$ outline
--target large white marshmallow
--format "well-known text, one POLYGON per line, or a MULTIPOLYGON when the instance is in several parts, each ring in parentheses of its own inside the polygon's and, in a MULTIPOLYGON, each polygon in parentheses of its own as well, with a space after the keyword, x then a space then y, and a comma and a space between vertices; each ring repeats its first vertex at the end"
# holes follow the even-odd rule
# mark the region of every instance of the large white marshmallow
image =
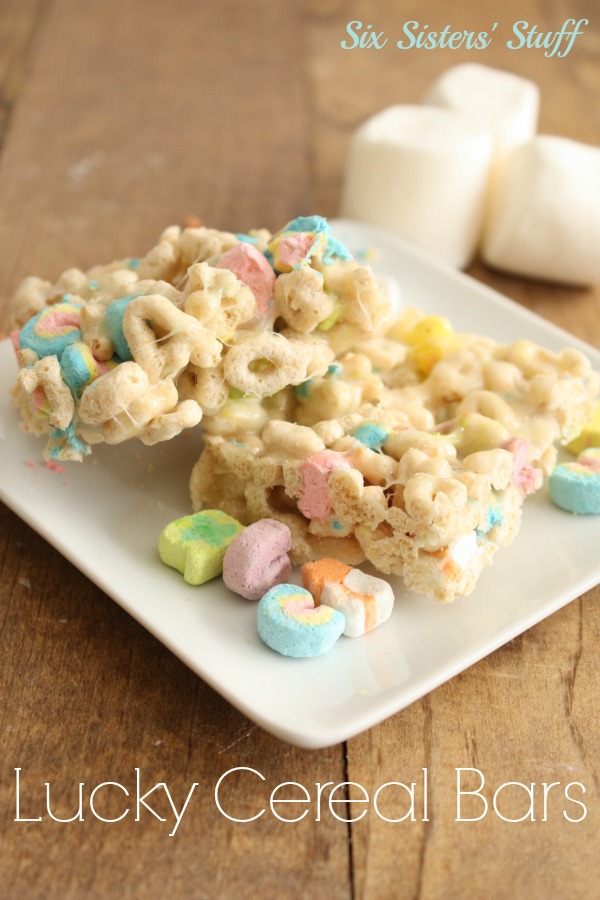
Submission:
POLYGON ((490 265, 517 274, 549 280, 582 285, 600 283, 600 149, 560 137, 540 136, 515 148, 506 159, 494 195, 483 243, 483 257, 490 265))
POLYGON ((469 116, 477 127, 491 131, 495 141, 495 162, 499 161, 512 147, 533 137, 536 133, 540 101, 540 91, 535 83, 509 72, 473 63, 467 63, 448 68, 429 89, 424 102, 459 112, 469 116))
POLYGON ((464 267, 469 263, 477 246, 484 217, 486 192, 492 153, 492 138, 459 114, 433 106, 391 106, 364 123, 355 134, 351 142, 342 207, 342 215, 368 222, 386 229, 430 252, 453 266, 464 267))

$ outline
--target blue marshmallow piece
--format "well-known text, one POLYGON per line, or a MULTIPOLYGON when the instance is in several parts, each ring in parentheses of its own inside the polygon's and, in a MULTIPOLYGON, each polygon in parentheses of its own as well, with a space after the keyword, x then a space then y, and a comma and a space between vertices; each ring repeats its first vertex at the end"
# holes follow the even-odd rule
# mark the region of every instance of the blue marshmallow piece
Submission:
POLYGON ((351 432, 352 436, 361 443, 368 448, 375 451, 381 451, 382 445, 389 435, 389 431, 381 425, 370 423, 365 423, 360 425, 351 432))
POLYGON ((127 295, 112 302, 107 308, 104 322, 114 349, 114 351, 121 361, 132 361, 133 357, 123 331, 123 318, 126 308, 133 299, 137 299, 135 295, 127 295))
POLYGON ((566 511, 580 515, 595 515, 600 514, 600 472, 576 463, 558 464, 551 473, 549 481, 550 496, 555 505, 566 511))

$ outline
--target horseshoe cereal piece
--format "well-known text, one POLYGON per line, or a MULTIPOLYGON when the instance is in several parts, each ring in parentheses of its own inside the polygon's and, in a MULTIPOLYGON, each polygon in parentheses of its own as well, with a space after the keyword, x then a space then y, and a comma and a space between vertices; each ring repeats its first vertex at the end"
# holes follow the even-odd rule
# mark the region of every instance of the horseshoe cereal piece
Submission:
POLYGON ((209 266, 205 261, 191 266, 188 272, 188 291, 184 305, 185 312, 192 316, 211 331, 221 340, 230 341, 237 327, 247 322, 255 316, 257 309, 255 298, 251 290, 237 278, 235 274, 227 269, 209 266))
POLYGON ((275 298, 277 305, 277 310, 291 328, 300 333, 310 333, 317 327, 320 322, 325 321, 332 315, 334 308, 334 300, 333 296, 324 292, 323 287, 323 276, 315 270, 307 266, 302 266, 287 273, 279 276, 275 284, 275 298))
POLYGON ((117 415, 103 423, 103 432, 104 440, 110 444, 117 444, 134 437, 140 437, 150 424, 175 408, 178 399, 177 390, 172 380, 165 380, 155 385, 151 385, 146 393, 126 407, 117 415))
POLYGON ((140 435, 140 439, 145 445, 149 445, 168 440, 176 436, 186 429, 196 426, 202 420, 202 409, 194 400, 186 400, 178 404, 174 411, 165 414, 153 419, 140 435))
POLYGON ((166 298, 158 293, 135 298, 128 304, 123 316, 123 332, 134 360, 145 370, 151 382, 155 383, 166 377, 174 377, 190 362, 203 366, 213 366, 218 363, 221 352, 221 343, 192 317, 179 310, 166 298))
POLYGON ((78 410, 78 418, 86 425, 100 425, 108 420, 117 416, 134 402, 147 394, 151 385, 147 375, 141 367, 135 362, 124 362, 94 381, 83 391, 78 410))
POLYGON ((180 400, 195 400, 201 407, 204 413, 209 416, 218 413, 228 401, 229 395, 229 389, 225 381, 222 364, 221 362, 218 366, 210 368, 198 368, 192 365, 188 366, 180 375, 177 384, 180 400))
MULTIPOLYGON (((83 342, 87 344, 96 359, 102 361, 107 361, 113 357, 115 350, 106 318, 107 308, 101 303, 89 302, 82 307, 80 315, 80 326, 83 342)), ((121 356, 122 359, 131 359, 129 352, 125 357, 121 356)))
POLYGON ((36 410, 43 411, 47 403, 48 422, 60 429, 66 429, 72 420, 75 412, 75 406, 72 394, 62 377, 59 360, 56 356, 46 356, 36 362, 32 368, 21 369, 17 376, 18 382, 30 397, 32 403, 36 410))

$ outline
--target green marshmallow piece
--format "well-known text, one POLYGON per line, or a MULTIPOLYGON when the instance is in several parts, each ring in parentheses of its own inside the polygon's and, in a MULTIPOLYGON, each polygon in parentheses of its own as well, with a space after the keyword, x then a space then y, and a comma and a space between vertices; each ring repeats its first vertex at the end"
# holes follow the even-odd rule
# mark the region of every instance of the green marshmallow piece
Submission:
POLYGON ((223 559, 227 548, 235 536, 245 529, 238 521, 219 510, 204 510, 189 516, 183 517, 168 524, 161 533, 158 546, 160 558, 167 565, 176 569, 183 574, 184 580, 190 585, 200 585, 221 574, 223 566, 223 559))

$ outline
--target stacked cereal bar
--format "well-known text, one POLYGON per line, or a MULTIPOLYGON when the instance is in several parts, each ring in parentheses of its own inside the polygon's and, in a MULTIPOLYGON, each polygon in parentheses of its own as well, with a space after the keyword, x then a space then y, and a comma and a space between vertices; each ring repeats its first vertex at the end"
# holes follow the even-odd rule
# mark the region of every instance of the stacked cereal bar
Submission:
POLYGON ((524 497, 538 489, 556 459, 555 442, 565 443, 582 429, 600 382, 582 353, 567 349, 556 355, 523 340, 505 347, 480 336, 454 334, 446 321, 408 310, 388 329, 387 336, 364 341, 351 352, 341 354, 325 375, 286 390, 287 402, 265 401, 278 411, 261 429, 234 435, 211 434, 191 477, 193 507, 217 506, 244 523, 267 517, 284 522, 292 531, 292 559, 300 563, 330 555, 352 565, 369 559, 381 572, 401 575, 410 588, 446 601, 472 590, 483 567, 491 561, 497 549, 510 543, 518 531, 524 497))

